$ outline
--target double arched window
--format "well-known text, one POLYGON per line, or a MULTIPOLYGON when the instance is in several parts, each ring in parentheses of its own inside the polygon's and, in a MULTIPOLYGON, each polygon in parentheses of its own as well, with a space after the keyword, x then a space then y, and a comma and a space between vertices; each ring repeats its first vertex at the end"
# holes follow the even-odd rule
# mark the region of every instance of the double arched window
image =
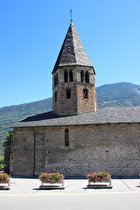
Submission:
POLYGON ((54 86, 58 85, 58 75, 57 73, 54 77, 54 86))
POLYGON ((89 73, 90 72, 86 71, 85 78, 85 82, 88 83, 89 83, 89 73))
POLYGON ((73 82, 73 72, 71 71, 69 71, 69 81, 72 82, 73 82))
POLYGON ((84 71, 82 69, 81 74, 81 82, 84 82, 89 83, 89 72, 87 70, 84 75, 84 71))
POLYGON ((81 82, 84 82, 84 71, 81 71, 81 82))
POLYGON ((64 71, 64 82, 73 82, 73 72, 71 71, 64 71))
POLYGON ((68 82, 68 72, 66 71, 64 71, 64 82, 68 82))

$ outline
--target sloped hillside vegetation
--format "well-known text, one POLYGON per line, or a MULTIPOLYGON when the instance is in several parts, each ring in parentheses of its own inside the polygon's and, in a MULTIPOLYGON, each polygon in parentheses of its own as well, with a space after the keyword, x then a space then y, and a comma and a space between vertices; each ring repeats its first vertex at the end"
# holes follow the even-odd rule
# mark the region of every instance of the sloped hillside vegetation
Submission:
POLYGON ((139 85, 135 85, 130 83, 115 83, 117 84, 105 85, 101 86, 96 90, 97 96, 97 104, 99 108, 106 107, 129 106, 140 106, 140 87, 139 85))

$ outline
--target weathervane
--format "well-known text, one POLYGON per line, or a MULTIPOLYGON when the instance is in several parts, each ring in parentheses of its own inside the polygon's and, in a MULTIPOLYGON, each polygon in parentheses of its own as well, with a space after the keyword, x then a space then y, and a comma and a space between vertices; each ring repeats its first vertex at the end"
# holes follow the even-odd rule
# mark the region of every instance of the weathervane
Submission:
POLYGON ((72 24, 72 9, 70 9, 70 21, 72 24))

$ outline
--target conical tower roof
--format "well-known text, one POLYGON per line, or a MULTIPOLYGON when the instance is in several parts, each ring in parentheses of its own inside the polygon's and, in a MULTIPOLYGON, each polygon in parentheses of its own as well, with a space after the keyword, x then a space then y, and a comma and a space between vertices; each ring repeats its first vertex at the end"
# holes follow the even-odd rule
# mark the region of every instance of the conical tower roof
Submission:
POLYGON ((89 61, 81 43, 76 31, 74 27, 72 21, 70 25, 64 41, 59 54, 56 62, 52 73, 54 73, 57 69, 59 67, 64 66, 77 65, 88 66, 92 67, 92 66, 89 61))

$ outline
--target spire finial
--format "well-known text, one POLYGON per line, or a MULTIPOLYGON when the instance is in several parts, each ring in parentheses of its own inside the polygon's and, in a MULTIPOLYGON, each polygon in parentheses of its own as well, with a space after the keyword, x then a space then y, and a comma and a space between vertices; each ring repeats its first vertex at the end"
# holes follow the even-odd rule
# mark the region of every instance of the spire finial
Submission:
POLYGON ((70 23, 72 23, 72 9, 70 9, 70 23))

